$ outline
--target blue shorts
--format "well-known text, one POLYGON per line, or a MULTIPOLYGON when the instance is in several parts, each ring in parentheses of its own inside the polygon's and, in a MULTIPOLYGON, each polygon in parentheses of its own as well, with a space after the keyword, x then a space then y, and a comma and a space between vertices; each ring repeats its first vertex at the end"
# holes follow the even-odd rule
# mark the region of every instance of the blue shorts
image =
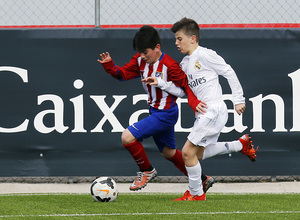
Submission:
POLYGON ((128 127, 129 130, 138 141, 142 141, 144 139, 152 136, 158 148, 161 153, 165 146, 176 149, 175 137, 174 126, 178 119, 178 108, 176 104, 175 106, 170 109, 165 110, 161 110, 151 107, 150 107, 149 111, 151 115, 139 121, 128 127))

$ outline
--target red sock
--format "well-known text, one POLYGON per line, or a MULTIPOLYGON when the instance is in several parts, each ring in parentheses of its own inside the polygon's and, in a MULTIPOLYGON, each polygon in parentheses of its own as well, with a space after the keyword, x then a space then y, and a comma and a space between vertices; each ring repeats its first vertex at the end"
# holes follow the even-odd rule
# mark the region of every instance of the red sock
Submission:
POLYGON ((187 176, 187 172, 185 166, 182 156, 182 152, 177 149, 176 148, 176 152, 173 157, 169 158, 166 158, 170 161, 183 173, 187 176))
POLYGON ((151 165, 151 164, 147 156, 144 148, 141 142, 136 141, 127 145, 122 145, 127 149, 134 159, 136 163, 139 167, 141 171, 144 171, 148 169, 151 165))

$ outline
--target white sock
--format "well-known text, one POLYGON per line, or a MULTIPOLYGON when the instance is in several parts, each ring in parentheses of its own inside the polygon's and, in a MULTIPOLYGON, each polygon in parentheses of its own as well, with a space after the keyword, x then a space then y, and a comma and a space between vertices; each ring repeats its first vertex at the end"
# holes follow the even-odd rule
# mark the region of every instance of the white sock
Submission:
POLYGON ((189 181, 189 190, 191 195, 197 195, 201 196, 204 193, 203 190, 201 177, 202 173, 202 169, 200 164, 199 161, 197 165, 192 167, 187 167, 186 165, 186 169, 188 173, 189 181))
POLYGON ((242 144, 238 139, 237 141, 227 142, 218 142, 215 144, 210 145, 206 146, 204 151, 202 160, 218 155, 227 154, 234 152, 238 152, 238 151, 242 150, 242 144))

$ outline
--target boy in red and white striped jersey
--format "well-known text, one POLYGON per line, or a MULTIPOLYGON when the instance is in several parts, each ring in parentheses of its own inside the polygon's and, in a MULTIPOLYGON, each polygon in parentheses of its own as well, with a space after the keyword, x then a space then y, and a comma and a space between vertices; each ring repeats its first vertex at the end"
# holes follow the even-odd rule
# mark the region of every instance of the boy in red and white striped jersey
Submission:
MULTIPOLYGON (((137 174, 136 178, 130 187, 130 190, 138 190, 144 188, 150 180, 154 178, 157 174, 156 170, 151 164, 147 156, 144 148, 141 142, 144 139, 152 136, 158 148, 163 156, 170 161, 182 172, 187 176, 187 172, 182 157, 182 153, 176 148, 174 128, 178 118, 178 108, 176 102, 177 97, 187 94, 190 107, 195 111, 199 111, 200 107, 205 107, 205 103, 198 100, 189 87, 185 73, 181 69, 178 63, 169 56, 161 51, 161 41, 158 33, 153 27, 145 25, 138 30, 133 41, 133 49, 139 52, 131 58, 130 62, 121 67, 114 64, 113 60, 108 52, 100 54, 98 61, 111 76, 120 80, 128 80, 140 77, 144 88, 148 95, 148 100, 150 116, 139 121, 130 126, 123 132, 121 137, 123 146, 127 149, 134 159, 140 170, 137 174), (150 76, 160 78, 164 82, 168 84, 168 87, 174 88, 171 92, 167 92, 157 87, 143 81, 150 76)), ((202 180, 205 184, 206 190, 213 184, 213 178, 202 175, 202 180)))

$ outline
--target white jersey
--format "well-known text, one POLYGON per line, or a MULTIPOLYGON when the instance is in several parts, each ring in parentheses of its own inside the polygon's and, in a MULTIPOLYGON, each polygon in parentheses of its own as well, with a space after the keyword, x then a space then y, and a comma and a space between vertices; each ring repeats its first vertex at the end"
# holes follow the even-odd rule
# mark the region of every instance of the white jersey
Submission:
POLYGON ((243 91, 240 83, 234 71, 229 64, 226 63, 222 57, 218 55, 215 51, 200 46, 190 55, 184 57, 180 64, 182 69, 186 73, 188 80, 189 86, 198 99, 207 103, 216 103, 222 101, 222 90, 221 86, 219 82, 219 74, 227 79, 231 89, 233 97, 233 101, 235 105, 241 103, 245 103, 245 99, 243 96, 243 91))

